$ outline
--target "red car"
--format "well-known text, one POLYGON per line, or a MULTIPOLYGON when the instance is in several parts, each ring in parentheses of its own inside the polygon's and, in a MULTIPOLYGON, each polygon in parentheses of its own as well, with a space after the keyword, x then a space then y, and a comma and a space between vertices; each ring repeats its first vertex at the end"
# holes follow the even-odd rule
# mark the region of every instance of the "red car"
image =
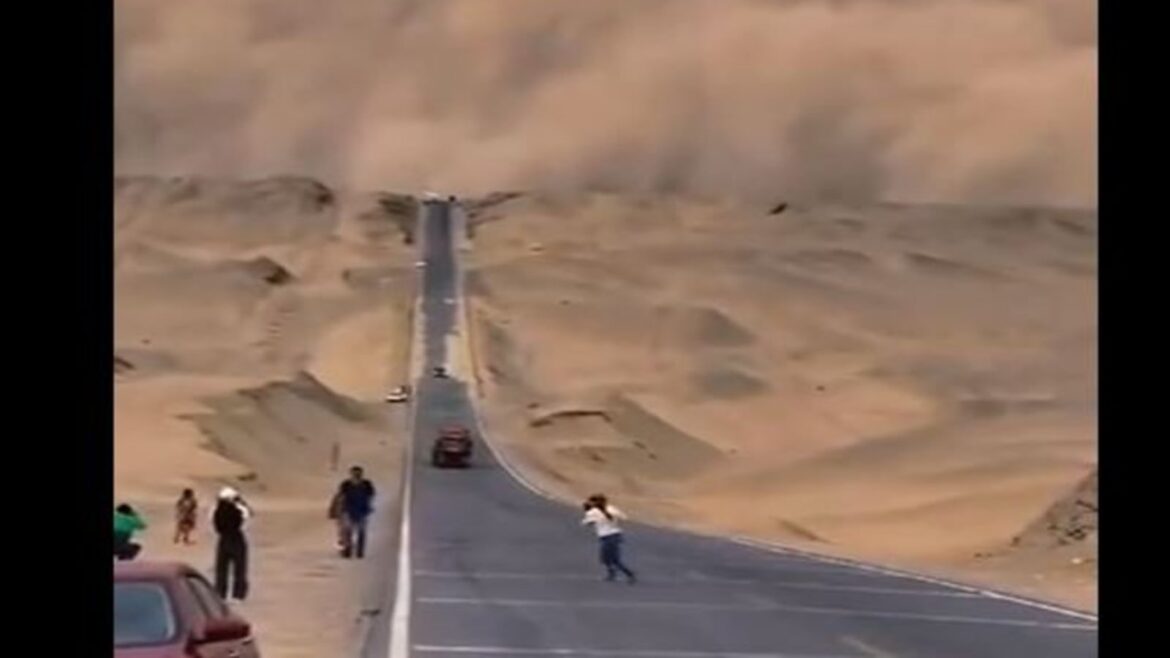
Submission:
POLYGON ((473 442, 470 431, 461 425, 448 425, 441 428, 432 446, 431 462, 434 467, 458 466, 463 468, 469 467, 473 449, 473 442))
POLYGON ((184 564, 141 561, 115 562, 114 572, 114 658, 260 658, 259 650, 248 623, 231 612, 209 583, 198 571, 184 564))

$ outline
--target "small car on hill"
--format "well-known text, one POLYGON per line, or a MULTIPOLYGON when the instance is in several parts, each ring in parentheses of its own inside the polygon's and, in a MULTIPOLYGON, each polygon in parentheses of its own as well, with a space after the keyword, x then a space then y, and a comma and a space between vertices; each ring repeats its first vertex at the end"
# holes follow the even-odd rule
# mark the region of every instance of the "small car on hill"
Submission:
POLYGON ((411 392, 411 389, 409 385, 402 385, 395 387, 385 398, 386 403, 404 403, 409 401, 411 392))

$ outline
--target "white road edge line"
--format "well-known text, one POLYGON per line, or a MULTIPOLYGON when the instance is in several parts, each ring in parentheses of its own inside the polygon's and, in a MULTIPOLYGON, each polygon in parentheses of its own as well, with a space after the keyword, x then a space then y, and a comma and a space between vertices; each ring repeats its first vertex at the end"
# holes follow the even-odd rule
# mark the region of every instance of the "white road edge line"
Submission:
POLYGON ((402 506, 396 579, 396 588, 390 627, 388 658, 409 658, 409 634, 411 607, 411 504, 414 464, 413 447, 418 405, 416 397, 412 404, 411 416, 404 454, 402 506))
POLYGON ((851 636, 844 636, 840 638, 841 643, 846 645, 859 651, 869 658, 898 658, 895 654, 888 652, 858 638, 851 636))
MULTIPOLYGON (((799 555, 820 563, 851 567, 859 570, 881 575, 898 577, 946 587, 987 598, 1002 600, 1083 620, 1097 622, 1098 616, 1090 613, 1074 610, 1051 604, 1035 601, 988 589, 975 587, 933 577, 845 559, 822 555, 767 542, 738 536, 728 537, 710 534, 692 529, 679 528, 641 520, 642 525, 691 535, 703 538, 729 541, 744 546, 777 554, 799 555)), ((543 491, 524 478, 501 454, 494 446, 490 436, 481 423, 479 414, 476 408, 476 423, 483 440, 497 461, 512 478, 535 495, 559 504, 567 503, 543 491)), ((473 399, 471 405, 475 407, 477 402, 473 399)))
POLYGON ((628 609, 661 609, 718 611, 722 610, 749 613, 768 613, 783 612, 787 613, 902 620, 1053 629, 1058 630, 1097 631, 1096 625, 1085 624, 953 615, 937 615, 920 613, 865 610, 817 606, 797 606, 777 604, 723 604, 683 603, 659 601, 625 601, 611 600, 579 601, 465 598, 457 597, 420 597, 417 603, 435 605, 493 606, 557 608, 595 608, 611 610, 628 609))
MULTIPOLYGON (((477 431, 495 460, 509 475, 513 480, 531 493, 559 505, 567 505, 564 501, 536 486, 524 477, 508 460, 504 459, 502 453, 495 445, 481 419, 482 415, 478 405, 479 389, 476 373, 470 373, 468 380, 469 393, 468 398, 477 431)), ((456 299, 463 326, 460 337, 466 343, 465 350, 473 350, 474 346, 470 345, 471 337, 470 327, 472 320, 470 316, 464 288, 464 270, 461 259, 454 254, 456 299)))
MULTIPOLYGON (((419 406, 418 401, 418 383, 421 378, 426 351, 425 336, 425 319, 423 311, 423 278, 426 272, 419 273, 416 269, 416 290, 415 294, 409 379, 413 389, 409 401, 411 408, 405 441, 401 514, 395 595, 389 635, 387 658, 410 658, 409 634, 411 606, 411 554, 410 518, 414 463, 414 444, 419 406)), ((420 204, 415 230, 420 251, 425 259, 426 232, 423 226, 427 207, 420 204)))
MULTIPOLYGON (((947 587, 985 597, 1009 602, 1089 621, 1097 622, 1100 618, 1095 614, 1024 598, 1005 593, 887 567, 814 553, 775 543, 737 536, 725 537, 687 528, 679 528, 641 520, 642 525, 704 538, 728 541, 741 545, 777 554, 799 555, 821 563, 849 567, 882 575, 904 578, 947 587)), ((494 458, 515 481, 535 495, 558 504, 567 505, 565 501, 543 490, 524 477, 502 454, 495 446, 482 422, 476 394, 468 395, 478 431, 494 458)), ((468 315, 463 286, 463 269, 460 261, 456 258, 456 296, 465 326, 472 320, 468 315)), ((464 340, 469 340, 468 333, 465 329, 462 333, 464 340)))
POLYGON ((1090 613, 1073 610, 1056 605, 1032 600, 988 589, 957 583, 934 577, 842 558, 821 555, 743 537, 731 537, 731 541, 746 546, 778 554, 799 555, 824 563, 845 566, 877 574, 914 580, 931 584, 948 587, 961 591, 988 598, 1006 601, 1088 621, 1097 622, 1099 617, 1090 613))
MULTIPOLYGON (((789 547, 781 544, 741 537, 726 537, 688 528, 681 528, 640 520, 643 525, 708 539, 722 540, 768 552, 780 554, 799 555, 821 563, 852 567, 861 570, 888 576, 899 577, 947 587, 981 596, 1094 622, 1100 621, 1095 614, 1024 598, 1005 593, 887 567, 819 554, 789 547)), ((561 505, 569 505, 565 501, 543 490, 521 475, 517 469, 503 457, 502 452, 495 446, 481 420, 474 372, 468 381, 473 393, 468 396, 477 428, 482 439, 495 459, 515 481, 535 495, 561 505)), ((463 284, 463 266, 455 253, 456 298, 465 327, 461 334, 463 341, 470 341, 468 328, 471 320, 468 313, 463 284)), ((466 349, 474 349, 469 344, 466 349)))
POLYGON ((856 658, 852 656, 778 653, 710 652, 678 650, 620 650, 555 648, 541 649, 514 647, 485 646, 437 645, 415 645, 413 649, 422 653, 497 655, 520 656, 581 656, 604 657, 659 658, 856 658))

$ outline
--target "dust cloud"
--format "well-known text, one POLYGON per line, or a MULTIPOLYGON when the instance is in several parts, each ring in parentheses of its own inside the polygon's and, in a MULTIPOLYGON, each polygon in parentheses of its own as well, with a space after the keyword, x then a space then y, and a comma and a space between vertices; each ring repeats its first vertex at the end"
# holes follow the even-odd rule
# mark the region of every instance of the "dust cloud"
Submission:
POLYGON ((1095 206, 1097 167, 1097 14, 1094 0, 345 0, 168 0, 116 0, 116 169, 119 174, 196 174, 239 177, 293 172, 352 187, 414 189, 430 187, 472 194, 499 188, 589 189, 773 199, 777 197, 926 200, 1095 206))

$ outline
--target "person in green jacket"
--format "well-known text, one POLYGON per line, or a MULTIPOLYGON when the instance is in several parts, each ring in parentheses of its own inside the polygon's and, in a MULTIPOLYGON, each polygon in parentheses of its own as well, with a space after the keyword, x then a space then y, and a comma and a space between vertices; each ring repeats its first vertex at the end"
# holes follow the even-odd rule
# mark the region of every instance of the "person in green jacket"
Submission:
POLYGON ((117 506, 114 515, 114 556, 119 560, 133 560, 141 550, 141 546, 131 541, 135 532, 145 529, 147 525, 130 505, 124 503, 117 506))

